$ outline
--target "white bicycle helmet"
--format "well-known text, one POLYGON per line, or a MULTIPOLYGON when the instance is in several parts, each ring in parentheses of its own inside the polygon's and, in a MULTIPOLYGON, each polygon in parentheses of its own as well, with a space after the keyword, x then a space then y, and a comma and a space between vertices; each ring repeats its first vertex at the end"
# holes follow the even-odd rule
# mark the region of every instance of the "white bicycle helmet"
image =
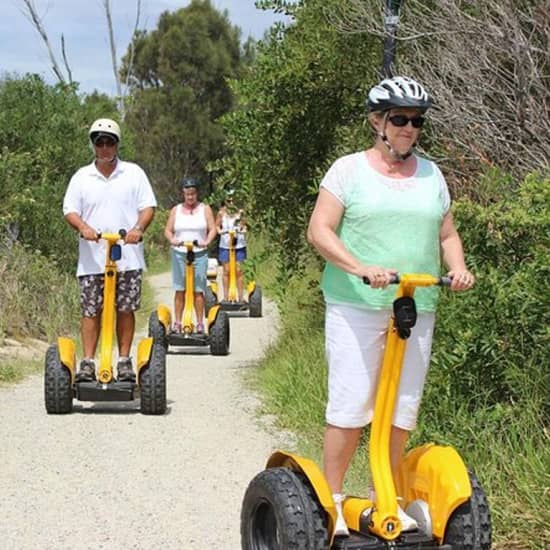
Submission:
POLYGON ((404 107, 418 108, 425 112, 432 104, 432 100, 423 86, 411 78, 403 76, 397 76, 392 78, 388 78, 383 80, 369 91, 367 102, 367 107, 369 112, 373 112, 386 111, 393 108, 404 107))
POLYGON ((114 120, 105 118, 101 118, 94 121, 89 131, 89 136, 92 142, 95 142, 96 139, 103 136, 115 138, 117 142, 120 142, 121 136, 121 131, 119 126, 114 120))

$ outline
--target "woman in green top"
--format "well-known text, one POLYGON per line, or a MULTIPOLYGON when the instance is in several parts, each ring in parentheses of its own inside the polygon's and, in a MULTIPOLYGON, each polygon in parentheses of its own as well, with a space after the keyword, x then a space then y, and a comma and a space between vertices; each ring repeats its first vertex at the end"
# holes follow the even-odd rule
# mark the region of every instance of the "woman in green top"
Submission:
MULTIPOLYGON (((370 123, 378 135, 371 149, 342 157, 335 162, 322 180, 318 197, 308 228, 308 240, 327 261, 321 282, 326 304, 326 353, 329 369, 329 395, 326 413, 327 424, 324 442, 324 470, 339 513, 336 535, 348 534, 339 503, 343 500, 342 487, 346 471, 357 446, 362 428, 372 420, 377 381, 395 289, 387 288, 393 274, 408 272, 440 274, 442 260, 452 278, 451 289, 457 291, 469 289, 474 285, 474 277, 466 268, 461 240, 453 223, 448 190, 441 172, 434 163, 413 153, 431 99, 421 85, 408 77, 396 77, 382 81, 369 92, 367 103, 370 123), (369 278, 370 287, 361 282, 363 277, 369 278)), ((438 294, 437 288, 419 288, 415 294, 418 320, 407 346, 391 433, 390 450, 393 473, 403 456, 409 432, 415 428, 425 377, 429 363, 435 311, 438 294)), ((415 528, 415 521, 398 509, 405 530, 415 528)))

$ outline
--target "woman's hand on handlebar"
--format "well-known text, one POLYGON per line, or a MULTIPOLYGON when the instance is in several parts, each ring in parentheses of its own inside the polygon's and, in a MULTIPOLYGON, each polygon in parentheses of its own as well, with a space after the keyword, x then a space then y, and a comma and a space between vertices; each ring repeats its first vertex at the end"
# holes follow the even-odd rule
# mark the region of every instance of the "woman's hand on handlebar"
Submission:
POLYGON ((397 272, 397 270, 384 268, 379 266, 362 266, 359 271, 359 276, 362 278, 367 278, 370 284, 371 288, 383 288, 389 285, 392 281, 393 277, 397 272))
POLYGON ((463 291, 471 289, 475 283, 475 277, 470 271, 466 269, 460 270, 452 270, 448 272, 448 276, 452 279, 450 287, 452 291, 463 291))

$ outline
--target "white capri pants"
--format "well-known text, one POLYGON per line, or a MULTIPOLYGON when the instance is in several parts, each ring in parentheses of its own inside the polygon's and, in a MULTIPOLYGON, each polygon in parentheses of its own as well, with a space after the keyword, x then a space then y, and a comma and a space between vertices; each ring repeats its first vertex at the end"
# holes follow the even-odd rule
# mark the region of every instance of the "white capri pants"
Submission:
MULTIPOLYGON (((391 314, 389 310, 371 310, 342 304, 327 304, 325 325, 326 337, 326 356, 328 364, 328 401, 326 411, 326 422, 331 425, 343 428, 356 428, 363 427, 371 422, 373 417, 377 386, 385 347, 388 325, 391 314)), ((394 426, 411 432, 415 427, 426 375, 429 368, 435 313, 418 313, 417 321, 407 342, 393 421, 394 426)))

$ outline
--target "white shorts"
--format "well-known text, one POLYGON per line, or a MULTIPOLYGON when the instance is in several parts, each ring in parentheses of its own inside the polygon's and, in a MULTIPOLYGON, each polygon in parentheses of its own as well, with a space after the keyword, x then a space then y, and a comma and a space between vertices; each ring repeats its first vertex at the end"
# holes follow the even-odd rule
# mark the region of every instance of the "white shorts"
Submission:
MULTIPOLYGON (((365 309, 341 304, 327 304, 325 325, 326 335, 326 356, 328 364, 328 401, 326 411, 326 420, 328 424, 343 428, 357 428, 365 426, 372 421, 378 380, 385 346, 388 324, 391 312, 365 309)), ((422 396, 425 378, 429 366, 435 317, 434 313, 419 313, 417 321, 407 342, 393 421, 393 425, 409 431, 414 430, 422 396)))

